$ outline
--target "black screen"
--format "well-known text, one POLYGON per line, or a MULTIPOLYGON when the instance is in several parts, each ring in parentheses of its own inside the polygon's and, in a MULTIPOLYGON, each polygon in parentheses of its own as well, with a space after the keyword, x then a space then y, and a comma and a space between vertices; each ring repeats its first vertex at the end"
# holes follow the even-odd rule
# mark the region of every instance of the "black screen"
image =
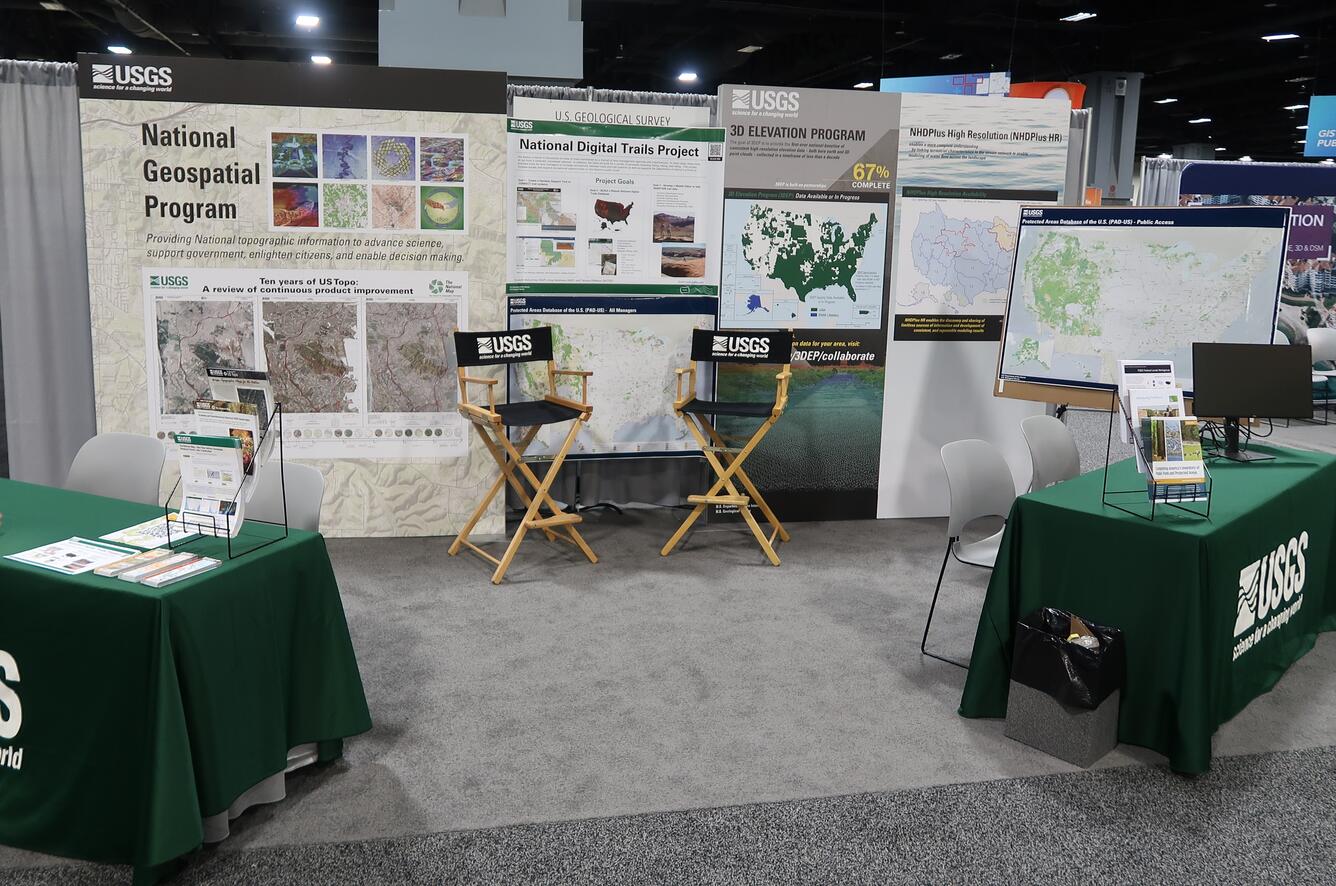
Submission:
POLYGON ((1193 343, 1193 374, 1194 414, 1207 417, 1312 418, 1312 367, 1311 348, 1307 345, 1284 345, 1209 343, 1193 343))

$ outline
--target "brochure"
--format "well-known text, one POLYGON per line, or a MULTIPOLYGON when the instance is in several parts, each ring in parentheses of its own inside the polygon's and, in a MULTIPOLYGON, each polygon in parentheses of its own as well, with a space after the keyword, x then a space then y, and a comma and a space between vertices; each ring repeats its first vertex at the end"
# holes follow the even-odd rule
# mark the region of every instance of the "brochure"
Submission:
POLYGON ((98 567, 93 570, 95 575, 106 577, 115 577, 128 570, 149 564, 171 555, 172 551, 161 549, 155 549, 138 553, 103 566, 98 567))
POLYGON ((217 536, 228 535, 235 538, 244 519, 244 503, 207 495, 183 495, 180 514, 180 518, 194 533, 217 536))
POLYGON ((243 477, 242 442, 238 437, 175 434, 174 438, 178 448, 181 477, 182 501, 179 520, 201 534, 235 536, 241 527, 243 502, 240 498, 243 477))
POLYGON ((1207 496, 1207 477, 1200 437, 1200 428, 1196 417, 1150 417, 1142 420, 1143 447, 1151 470, 1148 479, 1148 495, 1153 501, 1204 501, 1207 496))
POLYGON ((147 578, 143 579, 141 583, 147 586, 157 588, 174 583, 217 567, 221 562, 217 559, 206 557, 201 557, 192 561, 161 572, 156 573, 147 578))
MULTIPOLYGON (((1129 392, 1128 414, 1133 427, 1140 429, 1145 419, 1155 417, 1181 417, 1185 416, 1184 399, 1181 389, 1177 387, 1159 387, 1135 388, 1129 392)), ((1144 474, 1147 470, 1143 447, 1137 447, 1137 470, 1144 474)))
POLYGON ((138 566, 122 572, 117 575, 118 579, 130 582, 139 582, 160 572, 166 571, 198 559, 198 555, 187 552, 178 552, 144 565, 138 566))
MULTIPOLYGON (((215 400, 240 402, 254 407, 260 431, 266 430, 274 408, 274 402, 271 385, 266 372, 258 370, 209 367, 206 370, 210 388, 210 396, 215 400)), ((265 463, 273 446, 273 436, 266 435, 260 456, 261 464, 265 463)))
MULTIPOLYGON (((1130 392, 1137 390, 1178 387, 1173 360, 1119 360, 1119 395, 1122 399, 1124 409, 1129 416, 1134 416, 1129 401, 1130 392)), ((1126 425, 1120 423, 1120 440, 1124 443, 1131 442, 1126 425)))
POLYGON ((6 555, 8 559, 69 575, 81 574, 124 558, 137 552, 133 549, 120 547, 78 537, 72 537, 63 541, 56 542, 14 554, 6 555))
POLYGON ((198 435, 213 437, 234 437, 241 440, 243 470, 247 473, 253 473, 257 443, 260 431, 259 419, 254 405, 235 401, 208 399, 199 399, 194 402, 195 430, 198 435))
POLYGON ((101 540, 128 545, 140 548, 157 548, 168 543, 169 526, 172 542, 182 541, 199 534, 179 521, 179 514, 173 513, 166 516, 158 516, 127 528, 101 536, 101 540))

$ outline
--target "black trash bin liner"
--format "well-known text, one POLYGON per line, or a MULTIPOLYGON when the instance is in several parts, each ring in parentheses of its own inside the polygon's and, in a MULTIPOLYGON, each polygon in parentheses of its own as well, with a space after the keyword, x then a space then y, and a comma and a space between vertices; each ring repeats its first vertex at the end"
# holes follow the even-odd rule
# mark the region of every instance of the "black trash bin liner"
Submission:
POLYGON ((1122 688, 1125 677, 1125 650, 1121 631, 1077 617, 1098 641, 1097 648, 1088 648, 1069 640, 1073 615, 1067 611, 1045 607, 1032 612, 1017 622, 1011 679, 1043 692, 1065 705, 1094 710, 1113 692, 1122 688))

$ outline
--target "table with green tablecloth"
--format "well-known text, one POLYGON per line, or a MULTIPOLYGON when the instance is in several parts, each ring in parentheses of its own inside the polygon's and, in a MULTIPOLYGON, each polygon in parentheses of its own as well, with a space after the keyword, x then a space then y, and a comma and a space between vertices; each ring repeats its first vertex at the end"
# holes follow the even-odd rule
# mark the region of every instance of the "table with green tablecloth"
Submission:
MULTIPOLYGON (((1103 468, 1018 499, 1011 510, 977 630, 960 712, 967 717, 1005 716, 1015 621, 1041 606, 1057 607, 1125 632, 1126 685, 1121 697, 1119 740, 1165 753, 1174 771, 1199 774, 1210 767, 1212 733, 1256 697, 1273 687, 1290 665, 1312 648, 1318 633, 1336 628, 1336 592, 1331 555, 1336 539, 1336 459, 1328 454, 1254 445, 1276 459, 1248 464, 1211 460, 1213 485, 1209 519, 1160 505, 1151 521, 1102 505, 1103 468)), ((1109 490, 1145 490, 1145 481, 1131 458, 1109 467, 1109 490)), ((1143 492, 1115 500, 1149 516, 1150 506, 1143 492)))
MULTIPOLYGON (((335 578, 321 535, 293 530, 286 539, 228 561, 225 539, 201 538, 187 544, 188 550, 224 560, 216 570, 158 589, 87 573, 71 576, 0 558, 0 648, 11 657, 18 673, 0 674, 22 711, 18 733, 0 743, 19 767, 0 765, 0 840, 3 844, 92 861, 133 864, 138 880, 152 879, 159 866, 201 845, 201 819, 224 811, 244 792, 285 768, 289 748, 316 742, 322 761, 340 756, 343 738, 367 731, 371 722, 335 578)), ((160 508, 0 479, 0 556, 76 536, 95 538, 163 513, 160 508)), ((246 544, 282 534, 282 528, 251 522, 243 528, 246 544)))

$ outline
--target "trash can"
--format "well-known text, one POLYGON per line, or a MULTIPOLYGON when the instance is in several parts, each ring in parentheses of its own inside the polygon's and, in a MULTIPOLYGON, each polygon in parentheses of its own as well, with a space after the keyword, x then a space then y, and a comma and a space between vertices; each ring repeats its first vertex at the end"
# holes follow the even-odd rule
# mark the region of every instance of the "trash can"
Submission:
POLYGON ((1061 609, 1041 608, 1017 622, 1005 732, 1007 736, 1073 764, 1087 768, 1116 746, 1120 696, 1125 677, 1125 654, 1122 631, 1083 619, 1061 609))

